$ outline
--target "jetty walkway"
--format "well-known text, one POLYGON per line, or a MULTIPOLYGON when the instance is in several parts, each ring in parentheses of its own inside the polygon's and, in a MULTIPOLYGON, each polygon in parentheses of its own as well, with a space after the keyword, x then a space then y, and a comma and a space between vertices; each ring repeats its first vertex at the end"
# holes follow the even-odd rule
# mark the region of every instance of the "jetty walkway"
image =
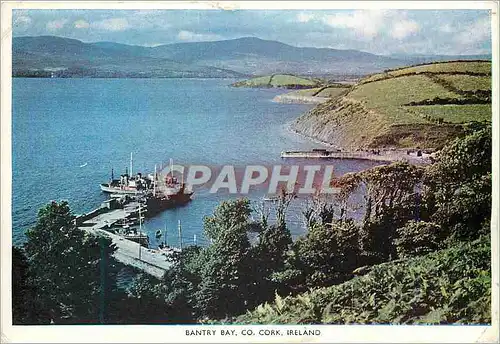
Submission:
POLYGON ((393 149, 372 151, 344 151, 336 150, 317 149, 310 151, 281 151, 281 158, 310 159, 342 159, 365 160, 379 161, 384 162, 407 161, 413 164, 427 164, 431 162, 432 154, 421 152, 418 155, 418 151, 400 150, 393 149))
POLYGON ((113 256, 116 260, 126 265, 131 266, 160 279, 164 276, 165 273, 173 264, 167 260, 167 253, 157 250, 146 248, 135 242, 120 236, 101 229, 85 227, 80 227, 80 228, 89 232, 90 233, 107 237, 111 239, 113 244, 116 245, 116 250, 113 256), (140 256, 139 255, 139 250, 141 251, 140 256))
POLYGON ((135 201, 125 204, 123 208, 113 209, 109 208, 110 202, 106 200, 101 207, 94 210, 89 213, 78 216, 75 220, 76 224, 80 229, 96 235, 108 237, 117 248, 113 255, 116 260, 126 265, 136 268, 157 278, 162 278, 167 270, 173 265, 167 258, 170 253, 166 251, 147 248, 142 246, 138 243, 127 239, 126 237, 112 233, 106 230, 110 228, 116 223, 125 219, 132 215, 136 215, 141 204, 135 201))

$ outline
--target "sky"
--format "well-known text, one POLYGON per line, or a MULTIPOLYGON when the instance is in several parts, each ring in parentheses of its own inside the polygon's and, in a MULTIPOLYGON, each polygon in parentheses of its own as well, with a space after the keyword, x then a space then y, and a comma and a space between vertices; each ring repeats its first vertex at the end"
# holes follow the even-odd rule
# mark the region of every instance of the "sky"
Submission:
POLYGON ((86 42, 109 41, 133 45, 154 46, 170 43, 223 40, 249 36, 278 41, 296 46, 307 47, 323 47, 339 49, 355 49, 382 55, 401 54, 441 54, 450 55, 491 53, 491 27, 489 10, 234 10, 230 11, 218 10, 13 10, 13 36, 26 36, 51 35, 77 39, 86 42))

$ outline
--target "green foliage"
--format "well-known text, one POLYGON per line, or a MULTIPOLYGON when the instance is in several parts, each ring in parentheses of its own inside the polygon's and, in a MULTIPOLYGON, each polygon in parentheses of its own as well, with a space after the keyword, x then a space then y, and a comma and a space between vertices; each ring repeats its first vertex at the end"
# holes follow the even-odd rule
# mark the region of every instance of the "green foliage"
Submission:
POLYGON ((319 81, 292 75, 280 74, 274 74, 272 75, 257 77, 235 83, 231 86, 238 87, 265 87, 288 88, 313 88, 319 86, 319 81))
POLYGON ((421 75, 412 75, 396 78, 391 78, 375 82, 360 85, 356 87, 347 95, 355 100, 363 102, 368 109, 374 110, 384 114, 392 124, 404 124, 421 123, 425 121, 422 118, 407 111, 403 105, 412 102, 418 102, 437 97, 442 98, 461 98, 461 96, 448 90, 425 76, 421 75))
POLYGON ((114 262, 111 256, 115 249, 110 239, 90 235, 77 228, 73 222, 73 216, 67 202, 58 203, 52 202, 39 211, 37 224, 27 232, 27 240, 25 248, 30 268, 31 283, 37 287, 38 293, 36 297, 44 310, 50 314, 50 319, 56 323, 94 323, 107 320, 104 317, 106 305, 103 300, 116 289, 116 278, 114 269, 114 262), (105 271, 105 279, 101 278, 101 268, 105 271))
POLYGON ((36 225, 26 232, 27 240, 23 250, 13 247, 13 281, 16 289, 13 294, 13 320, 21 324, 40 324, 105 323, 116 322, 117 311, 125 294, 117 289, 116 276, 119 267, 112 257, 115 248, 109 239, 88 234, 75 226, 68 202, 53 202, 40 209, 36 225))
POLYGON ((440 75, 439 78, 444 80, 450 84, 457 89, 465 91, 484 90, 491 90, 491 82, 492 84, 491 76, 484 76, 464 75, 453 74, 451 75, 440 75))
POLYGON ((40 304, 37 294, 37 289, 35 285, 33 285, 30 276, 30 268, 27 258, 23 249, 15 246, 12 249, 12 305, 13 325, 30 324, 38 324, 50 322, 50 314, 44 311, 40 304))
POLYGON ((40 210, 38 222, 27 234, 26 259, 20 250, 13 250, 14 311, 14 319, 21 323, 79 323, 103 321, 114 323, 185 323, 210 319, 229 319, 250 309, 255 309, 238 318, 238 322, 261 323, 485 323, 490 321, 490 245, 488 236, 491 207, 491 127, 480 123, 471 123, 463 127, 465 134, 440 151, 434 163, 426 167, 418 167, 402 162, 381 166, 333 180, 332 185, 340 188, 340 193, 324 199, 315 199, 304 212, 308 226, 308 233, 293 243, 285 221, 286 210, 296 195, 283 192, 276 206, 276 224, 268 225, 268 213, 263 210, 260 222, 250 222, 251 207, 248 200, 241 199, 223 202, 204 221, 204 230, 211 243, 207 248, 188 247, 173 257, 173 266, 161 281, 139 276, 127 295, 116 291, 114 272, 109 267, 114 249, 108 239, 96 238, 76 228, 67 203, 53 203, 40 210), (363 217, 357 222, 349 217, 351 195, 359 201, 359 191, 364 195, 363 217), (248 232, 257 226, 261 229, 255 245, 250 244, 248 232), (101 279, 100 268, 108 267, 105 280, 101 279), (106 309, 102 303, 103 298, 109 301, 106 309))
POLYGON ((261 305, 254 310, 237 318, 236 323, 283 323, 290 324, 313 323, 356 324, 379 323, 408 324, 415 323, 449 323, 458 322, 470 324, 477 323, 489 323, 491 319, 489 308, 491 303, 490 243, 487 237, 482 237, 476 241, 401 262, 386 263, 376 266, 366 275, 354 278, 340 285, 317 289, 294 297, 276 298, 274 303, 261 305))
POLYGON ((258 242, 253 249, 257 273, 257 278, 260 289, 257 296, 259 303, 266 301, 276 291, 287 293, 287 287, 282 278, 286 278, 285 275, 278 276, 276 275, 286 269, 286 265, 287 253, 292 243, 291 235, 285 224, 280 225, 275 225, 267 226, 259 235, 258 242))
POLYGON ((249 216, 251 212, 250 202, 246 199, 239 199, 234 201, 223 201, 215 210, 213 216, 207 216, 204 220, 204 230, 207 237, 208 238, 215 242, 226 240, 225 236, 230 235, 237 235, 242 236, 246 235, 246 230, 249 223, 249 216))
POLYGON ((123 320, 120 323, 142 324, 171 323, 190 323, 194 322, 191 308, 187 301, 185 289, 187 284, 180 283, 183 279, 177 276, 178 271, 174 269, 168 272, 164 279, 163 283, 154 278, 144 274, 139 274, 134 280, 133 285, 129 288, 127 297, 122 301, 126 309, 126 317, 122 314, 118 319, 123 320))
POLYGON ((286 263, 292 267, 278 274, 284 279, 311 288, 310 292, 284 298, 276 296, 273 304, 265 303, 235 321, 246 323, 435 323, 490 323, 491 288, 489 226, 491 207, 491 128, 477 123, 466 126, 466 135, 454 141, 440 152, 435 163, 424 168, 401 163, 374 168, 358 174, 361 188, 365 194, 365 217, 360 230, 350 229, 350 237, 359 236, 358 241, 344 241, 338 246, 343 248, 336 252, 337 235, 315 220, 307 236, 297 241, 286 263), (343 281, 327 279, 335 274, 339 259, 336 255, 343 257, 357 257, 357 262, 350 268, 357 274, 366 274, 336 285, 343 281), (397 257, 401 259, 386 262, 397 257), (334 284, 326 288, 317 288, 334 284))
POLYGON ((438 155, 437 162, 428 168, 424 176, 424 198, 429 208, 430 220, 440 225, 454 238, 460 240, 471 240, 484 233, 484 223, 490 218, 491 210, 491 154, 492 150, 491 127, 487 126, 469 134, 463 138, 457 139, 451 144, 443 149, 438 155))
POLYGON ((407 108, 407 110, 419 115, 429 121, 433 121, 441 118, 443 123, 464 123, 474 121, 487 121, 491 122, 492 118, 492 109, 491 104, 466 104, 462 105, 432 105, 414 106, 410 108, 407 108))
POLYGON ((443 238, 443 234, 440 226, 433 223, 422 221, 417 221, 411 220, 406 223, 404 227, 397 229, 397 237, 394 242, 399 258, 408 258, 426 254, 437 250, 440 246, 441 241, 443 238))
POLYGON ((249 217, 251 210, 248 200, 241 199, 232 201, 222 202, 216 209, 213 216, 205 218, 205 235, 212 240, 212 245, 204 249, 202 254, 205 260, 200 271, 200 282, 194 295, 196 301, 195 308, 200 316, 208 316, 219 318, 242 312, 249 303, 253 302, 252 295, 255 291, 254 271, 255 267, 247 234, 249 227, 249 217))
POLYGON ((403 226, 409 220, 419 216, 418 211, 418 198, 417 189, 423 174, 423 169, 405 162, 400 162, 367 170, 360 173, 365 190, 365 211, 363 225, 360 234, 360 241, 361 247, 367 257, 373 257, 367 263, 371 264, 388 260, 395 257, 396 253, 393 243, 396 234, 395 229, 403 226))
POLYGON ((426 64, 407 68, 403 68, 388 72, 392 76, 396 76, 414 73, 460 73, 468 73, 491 74, 491 70, 492 66, 490 61, 454 61, 450 62, 446 62, 426 64))
POLYGON ((358 242, 358 236, 359 230, 352 220, 345 221, 337 220, 329 224, 315 224, 307 233, 305 237, 299 238, 295 244, 296 257, 295 268, 301 271, 304 278, 304 287, 316 287, 334 284, 342 282, 352 277, 352 271, 360 265, 359 259, 360 254, 358 242))

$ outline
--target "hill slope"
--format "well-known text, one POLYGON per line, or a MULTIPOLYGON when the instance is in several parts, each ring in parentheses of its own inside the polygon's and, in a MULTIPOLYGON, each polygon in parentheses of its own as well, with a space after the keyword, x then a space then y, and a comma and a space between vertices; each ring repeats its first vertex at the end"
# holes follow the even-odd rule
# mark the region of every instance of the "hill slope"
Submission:
POLYGON ((385 69, 398 67, 421 61, 421 56, 412 60, 410 56, 403 59, 386 56, 381 56, 354 50, 343 50, 324 48, 294 47, 280 42, 264 40, 251 37, 211 42, 178 43, 151 47, 134 46, 110 42, 85 43, 78 40, 51 36, 40 36, 36 37, 13 37, 13 75, 24 75, 43 76, 49 72, 57 71, 56 76, 103 76, 178 77, 232 77, 239 78, 249 75, 277 74, 281 73, 319 76, 374 73, 385 69))
POLYGON ((373 75, 363 79, 345 95, 320 105, 298 119, 293 125, 293 129, 301 133, 341 148, 392 147, 415 147, 438 148, 449 138, 458 134, 461 130, 461 124, 472 121, 491 121, 491 63, 486 61, 436 63, 400 69, 373 75))
POLYGON ((317 75, 354 73, 363 74, 407 64, 405 61, 390 57, 376 55, 354 50, 342 50, 325 48, 295 47, 280 42, 260 39, 253 37, 246 37, 230 40, 210 42, 182 43, 165 45, 154 48, 153 55, 182 61, 224 68, 247 74, 260 75, 278 73, 285 73, 309 75, 317 75))
POLYGON ((320 85, 320 81, 291 75, 277 74, 271 75, 252 78, 247 80, 237 82, 231 85, 237 87, 244 87, 267 88, 289 88, 293 89, 302 88, 311 88, 316 87, 320 85))
POLYGON ((240 78, 245 76, 245 74, 214 67, 186 63, 166 58, 152 56, 151 48, 126 45, 108 42, 86 43, 76 40, 50 36, 42 36, 38 37, 17 37, 13 39, 13 76, 48 76, 53 75, 63 77, 221 77, 240 78))
POLYGON ((382 323, 405 324, 434 324, 459 322, 464 323, 489 323, 491 319, 490 308, 491 300, 490 243, 486 237, 476 241, 416 258, 386 263, 374 266, 368 274, 353 279, 341 284, 319 289, 292 297, 283 298, 276 296, 275 302, 261 305, 254 310, 237 318, 236 323, 265 324, 305 324, 309 323, 350 324, 382 323))

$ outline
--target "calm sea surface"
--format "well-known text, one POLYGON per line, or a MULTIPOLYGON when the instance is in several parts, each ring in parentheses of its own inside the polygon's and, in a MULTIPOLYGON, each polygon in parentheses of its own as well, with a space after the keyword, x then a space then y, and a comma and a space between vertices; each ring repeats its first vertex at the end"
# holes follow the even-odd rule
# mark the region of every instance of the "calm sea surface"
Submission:
MULTIPOLYGON (((278 90, 233 88, 229 86, 234 80, 206 79, 32 79, 14 78, 12 122, 13 168, 13 242, 18 245, 24 241, 24 233, 36 220, 37 209, 52 200, 68 200, 75 215, 97 208, 107 196, 100 191, 99 184, 108 181, 112 167, 118 176, 129 165, 130 153, 134 152, 134 171, 152 172, 155 164, 165 163, 171 158, 178 164, 240 165, 285 163, 280 158, 281 150, 308 149, 320 146, 284 130, 285 125, 312 107, 308 105, 277 104, 271 101, 274 96, 284 92, 278 90)), ((144 224, 153 244, 155 230, 168 226, 169 244, 176 246, 178 241, 174 235, 178 220, 182 220, 184 244, 193 243, 195 233, 199 244, 206 242, 202 235, 204 216, 211 214, 218 203, 230 196, 221 194, 211 194, 206 190, 200 190, 188 206, 165 211, 144 224)), ((337 174, 358 170, 373 166, 374 162, 342 161, 334 162, 337 174)), ((304 232, 298 218, 299 206, 289 218, 292 234, 298 235, 304 232)), ((263 195, 255 192, 249 198, 257 199, 263 195)))

